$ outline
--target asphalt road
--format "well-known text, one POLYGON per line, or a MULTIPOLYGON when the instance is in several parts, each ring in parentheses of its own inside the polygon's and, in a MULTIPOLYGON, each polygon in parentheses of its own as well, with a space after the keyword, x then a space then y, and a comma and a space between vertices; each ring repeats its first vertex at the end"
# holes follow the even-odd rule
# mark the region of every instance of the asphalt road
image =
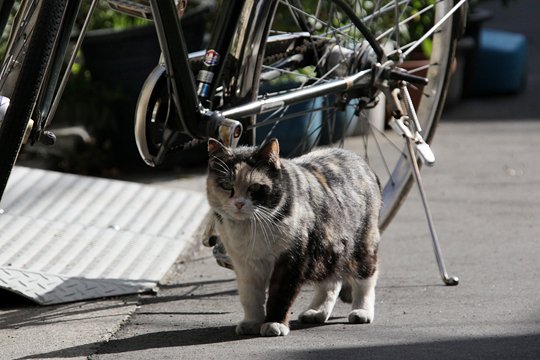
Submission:
MULTIPOLYGON (((413 191, 412 196, 383 237, 381 251, 381 275, 377 293, 376 320, 373 325, 347 325, 348 306, 339 303, 329 324, 310 328, 294 322, 290 336, 283 338, 245 338, 234 335, 234 324, 242 317, 232 273, 216 266, 205 248, 183 265, 177 275, 169 277, 168 285, 158 296, 142 299, 143 305, 109 343, 100 347, 93 359, 111 359, 121 357, 128 359, 170 358, 231 359, 245 358, 256 359, 389 359, 393 358, 430 359, 497 358, 540 359, 540 288, 536 279, 540 270, 538 238, 538 221, 540 214, 540 169, 537 156, 540 142, 540 121, 497 123, 446 123, 441 127, 435 148, 439 161, 439 167, 425 171, 425 180, 449 270, 462 279, 458 287, 444 287, 439 280, 426 225, 417 193, 413 191)), ((306 288, 293 310, 296 315, 310 301, 311 289, 306 288)))
MULTIPOLYGON (((347 325, 348 306, 339 302, 331 320, 324 326, 305 326, 293 321, 290 336, 277 338, 241 337, 234 334, 234 325, 242 316, 233 274, 215 264, 208 249, 197 246, 171 270, 158 294, 120 298, 48 307, 14 304, 0 309, 0 359, 88 358, 93 359, 327 359, 434 359, 540 359, 540 288, 537 277, 540 272, 538 236, 540 209, 540 167, 538 161, 540 138, 540 119, 497 122, 458 121, 441 123, 434 145, 438 165, 422 172, 449 272, 461 278, 458 287, 445 287, 440 281, 418 192, 414 189, 405 205, 383 236, 380 255, 381 273, 377 293, 375 322, 370 325, 347 325)), ((293 319, 310 299, 312 288, 306 287, 293 309, 293 319)))

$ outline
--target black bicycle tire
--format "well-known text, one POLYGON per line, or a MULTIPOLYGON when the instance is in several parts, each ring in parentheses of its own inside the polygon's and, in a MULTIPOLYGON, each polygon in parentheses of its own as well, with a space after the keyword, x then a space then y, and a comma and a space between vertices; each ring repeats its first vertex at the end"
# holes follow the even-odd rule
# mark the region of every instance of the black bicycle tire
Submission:
MULTIPOLYGON (((451 69, 450 65, 455 53, 459 31, 462 27, 462 20, 456 18, 463 16, 465 10, 456 12, 452 21, 452 28, 449 30, 451 35, 450 42, 450 49, 448 53, 448 65, 445 69, 441 92, 434 115, 429 124, 429 127, 425 130, 424 134, 426 142, 431 143, 435 133, 436 128, 444 107, 445 99, 450 81, 451 69)), ((379 225, 382 232, 386 228, 394 217, 409 193, 413 183, 413 176, 411 171, 406 180, 404 180, 399 192, 396 196, 391 208, 385 216, 383 220, 379 225)), ((267 24, 266 28, 270 29, 268 22, 273 21, 274 14, 269 14, 266 19, 261 19, 258 23, 263 24, 267 24)), ((253 85, 253 89, 259 89, 259 84, 260 72, 263 67, 259 67, 259 74, 253 78, 257 83, 253 85)), ((268 35, 262 39, 260 44, 258 44, 260 51, 265 51, 265 42, 268 37, 268 35)), ((347 6, 344 2, 331 0, 340 6, 347 6)))
POLYGON ((24 135, 46 72, 47 65, 52 53, 60 26, 67 1, 62 0, 48 2, 40 7, 33 34, 28 45, 28 49, 22 62, 20 72, 15 84, 14 91, 4 118, 0 126, 0 142, 1 146, 0 159, 0 199, 1 199, 11 172, 21 148, 24 135))

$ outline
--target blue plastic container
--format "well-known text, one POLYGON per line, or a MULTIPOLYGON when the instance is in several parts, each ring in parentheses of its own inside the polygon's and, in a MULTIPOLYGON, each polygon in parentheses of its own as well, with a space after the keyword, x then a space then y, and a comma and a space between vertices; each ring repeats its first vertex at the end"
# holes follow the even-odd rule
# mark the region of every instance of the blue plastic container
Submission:
MULTIPOLYGON (((281 121, 272 131, 270 138, 277 138, 279 142, 281 156, 288 157, 298 156, 309 151, 315 145, 321 134, 322 116, 322 110, 315 112, 311 112, 281 121)), ((293 114, 307 111, 314 108, 320 108, 323 102, 323 98, 316 98, 292 105, 285 110, 283 118, 293 114)), ((266 84, 262 86, 260 93, 272 93, 286 90, 298 87, 300 84, 293 81, 277 84, 266 84)), ((273 123, 256 128, 256 139, 259 144, 263 141, 268 133, 272 129, 273 123)), ((273 112, 258 115, 257 122, 261 122, 269 119, 273 112)))
POLYGON ((527 63, 527 44, 526 37, 521 34, 489 29, 483 29, 480 34, 479 47, 475 62, 473 79, 472 84, 472 92, 476 94, 499 94, 516 92, 522 89, 525 83, 527 63))

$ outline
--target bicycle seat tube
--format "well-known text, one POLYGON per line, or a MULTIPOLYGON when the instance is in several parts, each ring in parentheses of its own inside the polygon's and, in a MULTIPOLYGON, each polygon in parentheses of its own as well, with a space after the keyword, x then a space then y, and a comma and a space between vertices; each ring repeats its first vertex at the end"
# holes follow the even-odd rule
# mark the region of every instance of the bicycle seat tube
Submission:
MULTIPOLYGON (((244 14, 254 8, 258 1, 251 0, 232 0, 223 3, 203 61, 202 67, 195 79, 191 71, 184 37, 180 25, 180 21, 175 10, 175 4, 173 0, 151 0, 151 5, 158 37, 163 54, 172 91, 173 100, 177 110, 181 129, 194 138, 206 138, 212 134, 208 132, 216 127, 208 122, 215 118, 206 115, 214 106, 212 100, 218 86, 222 84, 221 78, 225 67, 225 61, 227 57, 232 43, 239 35, 236 31, 240 13, 244 14)), ((259 5, 264 1, 259 1, 259 5)))

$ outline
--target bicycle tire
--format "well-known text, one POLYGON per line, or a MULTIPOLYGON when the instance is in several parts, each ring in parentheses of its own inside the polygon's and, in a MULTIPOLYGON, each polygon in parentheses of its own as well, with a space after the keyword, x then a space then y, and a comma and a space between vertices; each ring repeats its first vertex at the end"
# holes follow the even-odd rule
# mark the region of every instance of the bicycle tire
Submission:
MULTIPOLYGON (((35 26, 31 31, 32 35, 29 41, 27 49, 18 60, 22 65, 14 82, 13 93, 10 89, 10 104, 0 124, 0 142, 2 150, 0 156, 0 201, 12 169, 21 148, 26 129, 37 100, 38 94, 42 85, 48 62, 51 56, 66 4, 66 0, 47 2, 46 6, 40 6, 35 26)), ((0 89, 1 96, 3 89, 0 89)))
MULTIPOLYGON (((438 121, 443 109, 451 71, 451 64, 454 54, 459 30, 462 26, 462 22, 458 21, 458 17, 463 15, 463 11, 458 11, 454 16, 449 18, 435 33, 432 40, 437 47, 432 50, 427 76, 430 81, 426 91, 432 92, 429 97, 424 93, 418 107, 418 114, 422 119, 423 135, 425 140, 429 143, 433 140, 438 121)), ((384 230, 390 223, 406 197, 411 187, 413 180, 411 167, 406 158, 406 151, 404 146, 399 149, 399 153, 392 169, 389 169, 389 179, 382 181, 383 201, 383 209, 380 215, 380 229, 384 230)), ((253 46, 265 51, 267 40, 271 36, 279 9, 274 12, 265 13, 266 18, 256 20, 260 24, 265 24, 268 31, 261 41, 253 46)), ((258 89, 257 95, 261 97, 268 96, 267 92, 276 92, 275 88, 270 91, 264 88, 261 80, 266 64, 261 63, 253 79, 252 89, 258 89)), ((440 0, 435 3, 434 8, 435 22, 449 12, 454 4, 454 0, 440 0)), ((326 133, 328 143, 341 143, 346 135, 345 126, 339 134, 326 133)), ((298 151, 293 151, 292 155, 295 156, 308 151, 320 142, 320 137, 315 141, 311 140, 307 141, 303 140, 303 148, 298 151)), ((274 124, 268 125, 264 136, 256 136, 259 144, 273 135, 268 129, 270 127, 275 128, 275 124, 280 124, 278 119, 274 124)), ((328 0, 329 5, 338 7, 350 6, 351 1, 337 0, 328 0)), ((323 119, 320 126, 329 126, 329 119, 323 119)), ((301 0, 290 1, 296 7, 302 4, 301 0)), ((314 15, 308 12, 307 20, 311 20, 314 15)), ((283 112, 279 116, 287 118, 295 117, 291 115, 284 116, 283 112)), ((304 130, 304 136, 311 130, 308 124, 308 130, 304 130)), ((378 3, 393 3, 393 0, 378 3)), ((276 34, 285 32, 277 29, 276 34)), ((289 51, 286 56, 295 55, 289 51)), ((307 105, 313 106, 317 105, 312 102, 307 105)), ((287 8, 292 12, 290 3, 287 8)), ((270 58, 269 54, 265 54, 265 58, 270 58)), ((350 12, 353 8, 345 9, 350 12)), ((279 3, 287 3, 286 0, 279 3)), ((361 2, 353 2, 357 5, 361 2)), ((283 91, 279 87, 277 91, 283 91)), ((287 91, 295 91, 294 88, 287 91)), ((257 127, 254 131, 260 131, 257 127)))

